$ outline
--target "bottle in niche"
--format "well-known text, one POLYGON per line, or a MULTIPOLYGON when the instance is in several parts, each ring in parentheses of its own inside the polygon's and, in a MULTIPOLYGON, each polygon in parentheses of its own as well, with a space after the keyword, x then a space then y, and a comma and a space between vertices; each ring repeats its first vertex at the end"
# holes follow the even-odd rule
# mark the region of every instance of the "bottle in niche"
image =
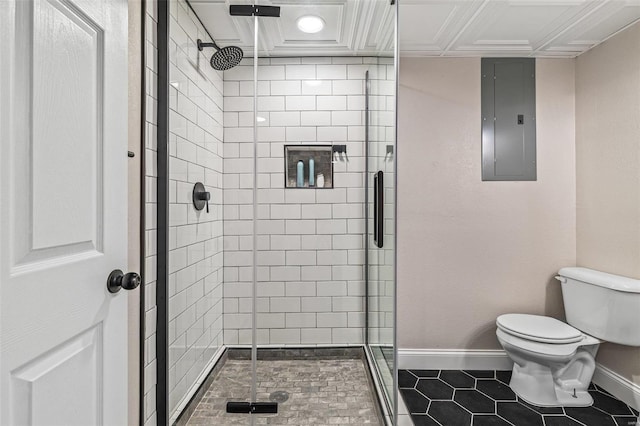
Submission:
POLYGON ((314 166, 315 166, 313 157, 312 159, 311 157, 309 160, 309 176, 308 180, 309 184, 309 188, 315 186, 315 173, 314 166))
POLYGON ((316 187, 320 188, 324 187, 324 175, 322 174, 318 174, 317 177, 316 187))
POLYGON ((304 164, 302 160, 299 160, 297 164, 297 171, 296 180, 297 178, 296 185, 298 187, 304 187, 304 164))

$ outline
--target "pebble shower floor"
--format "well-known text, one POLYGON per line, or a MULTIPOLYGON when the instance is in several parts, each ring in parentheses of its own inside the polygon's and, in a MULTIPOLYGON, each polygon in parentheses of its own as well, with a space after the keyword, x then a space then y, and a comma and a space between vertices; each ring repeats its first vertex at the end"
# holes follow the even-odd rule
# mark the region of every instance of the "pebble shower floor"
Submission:
MULTIPOLYGON (((308 360, 257 360, 258 394, 257 401, 269 401, 269 396, 275 391, 283 391, 289 394, 288 400, 279 404, 279 411, 277 415, 256 415, 255 424, 283 425, 382 425, 369 383, 363 359, 351 359, 308 360)), ((229 414, 224 410, 228 400, 247 401, 250 394, 251 364, 249 360, 228 359, 216 375, 185 425, 249 425, 249 414, 229 414)))

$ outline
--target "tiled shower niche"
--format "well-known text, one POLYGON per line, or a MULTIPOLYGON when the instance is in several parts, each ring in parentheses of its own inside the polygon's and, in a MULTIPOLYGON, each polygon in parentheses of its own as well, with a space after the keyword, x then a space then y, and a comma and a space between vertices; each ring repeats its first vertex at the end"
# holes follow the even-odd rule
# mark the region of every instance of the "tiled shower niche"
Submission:
POLYGON ((333 150, 331 145, 284 145, 285 169, 285 188, 333 188, 333 171, 332 154, 333 150), (313 160, 313 170, 311 170, 311 160, 313 160), (298 164, 302 161, 302 165, 298 164))

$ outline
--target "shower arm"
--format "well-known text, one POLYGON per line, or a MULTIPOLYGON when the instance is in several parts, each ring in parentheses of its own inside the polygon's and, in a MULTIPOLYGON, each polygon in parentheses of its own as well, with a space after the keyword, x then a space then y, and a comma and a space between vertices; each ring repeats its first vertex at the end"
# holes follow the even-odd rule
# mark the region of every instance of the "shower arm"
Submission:
POLYGON ((212 47, 216 49, 218 52, 220 49, 220 47, 213 41, 209 43, 210 42, 204 42, 200 39, 198 39, 197 42, 197 46, 199 51, 201 51, 206 47, 212 47))

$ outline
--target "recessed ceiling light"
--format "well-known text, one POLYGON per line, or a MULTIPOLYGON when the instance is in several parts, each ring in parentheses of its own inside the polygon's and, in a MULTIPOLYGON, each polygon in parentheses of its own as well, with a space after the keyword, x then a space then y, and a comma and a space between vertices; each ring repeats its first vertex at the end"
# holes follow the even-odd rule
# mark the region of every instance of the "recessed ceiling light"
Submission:
POLYGON ((297 19, 297 26, 300 31, 307 33, 316 33, 320 31, 324 28, 325 24, 324 20, 318 16, 312 15, 306 15, 297 19))

